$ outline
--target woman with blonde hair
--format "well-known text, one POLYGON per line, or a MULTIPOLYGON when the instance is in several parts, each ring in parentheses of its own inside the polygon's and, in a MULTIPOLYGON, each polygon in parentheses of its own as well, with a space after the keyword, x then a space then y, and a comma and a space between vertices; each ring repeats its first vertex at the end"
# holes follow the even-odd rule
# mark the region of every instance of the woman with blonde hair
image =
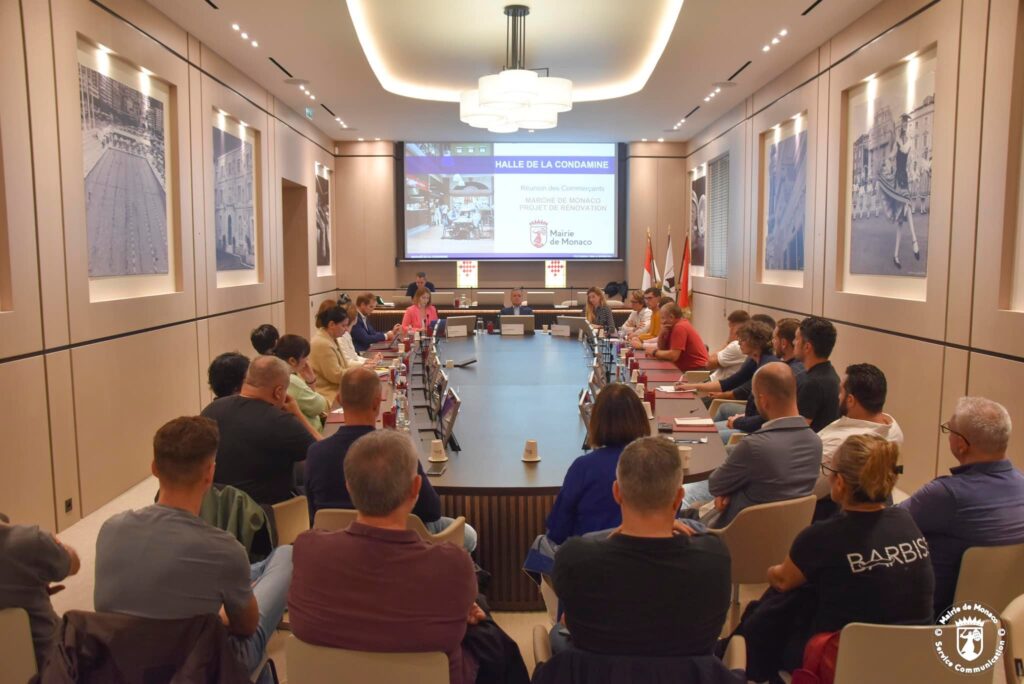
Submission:
POLYGON ((309 363, 316 376, 316 390, 325 397, 330 404, 334 404, 340 390, 341 378, 349 368, 337 339, 348 331, 350 322, 347 312, 333 300, 326 300, 321 305, 315 319, 317 330, 310 342, 311 348, 309 363))
POLYGON ((931 623, 934 574, 925 537, 907 511, 887 504, 898 477, 899 446, 873 434, 851 436, 839 447, 830 466, 821 465, 831 484, 831 498, 843 509, 840 515, 808 526, 796 537, 784 562, 767 569, 771 589, 747 621, 756 623, 757 614, 786 603, 786 619, 769 620, 776 628, 747 630, 748 677, 760 681, 760 675, 801 667, 805 645, 813 634, 837 632, 852 622, 897 625, 923 625, 931 623))
POLYGON ((597 287, 591 287, 587 292, 587 302, 585 312, 586 319, 590 324, 604 329, 606 336, 611 337, 615 332, 616 328, 613 315, 607 304, 606 297, 603 291, 597 287))
POLYGON ((438 320, 437 309, 430 303, 431 293, 426 287, 420 287, 412 297, 412 303, 405 311, 401 325, 403 332, 423 332, 433 323, 438 320))
POLYGON ((651 329, 652 311, 646 305, 643 292, 639 290, 635 290, 630 293, 629 302, 632 311, 627 320, 620 329, 620 334, 625 337, 633 335, 641 335, 647 333, 651 329))

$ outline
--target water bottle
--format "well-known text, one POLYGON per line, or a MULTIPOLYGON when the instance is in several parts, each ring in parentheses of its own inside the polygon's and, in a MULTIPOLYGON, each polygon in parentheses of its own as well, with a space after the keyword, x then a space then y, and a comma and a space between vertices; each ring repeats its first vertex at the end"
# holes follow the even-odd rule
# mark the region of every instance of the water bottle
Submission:
POLYGON ((410 425, 410 421, 407 409, 406 395, 404 391, 396 391, 396 429, 403 431, 408 431, 410 425))

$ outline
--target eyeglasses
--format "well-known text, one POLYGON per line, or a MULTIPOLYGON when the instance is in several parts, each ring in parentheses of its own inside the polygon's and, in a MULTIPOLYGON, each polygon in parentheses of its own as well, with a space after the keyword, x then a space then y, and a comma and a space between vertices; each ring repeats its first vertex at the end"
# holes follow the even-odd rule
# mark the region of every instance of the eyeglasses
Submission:
POLYGON ((951 428, 948 423, 944 423, 939 425, 941 433, 947 434, 951 433, 961 438, 969 448, 970 442, 963 434, 956 431, 951 428))
POLYGON ((839 471, 824 464, 824 463, 820 463, 820 468, 822 475, 827 477, 831 474, 838 474, 839 471))

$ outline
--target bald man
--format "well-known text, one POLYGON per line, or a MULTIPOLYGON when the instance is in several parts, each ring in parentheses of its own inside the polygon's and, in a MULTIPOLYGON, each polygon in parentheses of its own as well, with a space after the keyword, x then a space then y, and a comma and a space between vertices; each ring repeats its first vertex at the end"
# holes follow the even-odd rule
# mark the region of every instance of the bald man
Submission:
MULTIPOLYGON (((801 497, 812 493, 817 477, 822 455, 822 441, 801 416, 797 407, 797 383, 791 368, 782 361, 763 365, 753 376, 752 393, 759 412, 766 421, 760 429, 744 438, 727 457, 724 463, 713 472, 706 484, 708 498, 714 497, 715 509, 704 521, 713 527, 724 527, 743 509, 752 505, 801 497)), ((686 486, 688 493, 704 482, 686 486)))
POLYGON ((214 483, 235 486, 244 491, 260 504, 274 504, 294 497, 293 464, 304 460, 307 448, 320 438, 315 430, 309 425, 295 401, 287 392, 290 370, 288 364, 274 356, 261 356, 252 361, 239 394, 216 399, 203 410, 201 415, 216 421, 219 433, 214 483))

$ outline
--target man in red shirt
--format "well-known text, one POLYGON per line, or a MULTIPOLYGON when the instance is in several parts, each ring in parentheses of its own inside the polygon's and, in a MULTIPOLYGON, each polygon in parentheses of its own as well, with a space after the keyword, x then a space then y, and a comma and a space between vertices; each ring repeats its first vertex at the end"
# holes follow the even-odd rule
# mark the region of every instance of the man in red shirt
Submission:
POLYGON ((294 636, 309 644, 367 652, 444 652, 448 655, 451 684, 472 684, 480 673, 507 670, 504 681, 525 683, 529 680, 521 656, 509 637, 503 634, 477 603, 477 582, 471 557, 459 544, 430 544, 406 527, 409 515, 418 501, 422 480, 417 471, 418 459, 416 450, 408 436, 389 429, 366 433, 352 444, 344 459, 345 486, 359 515, 349 527, 339 531, 309 530, 295 540, 293 552, 293 576, 287 604, 294 636), (475 648, 486 628, 490 644, 498 644, 497 654, 475 648))
POLYGON ((681 372, 705 368, 708 360, 707 349, 702 339, 689 321, 684 318, 682 309, 675 303, 663 305, 659 313, 662 328, 658 340, 658 347, 652 356, 656 359, 672 362, 681 372))

